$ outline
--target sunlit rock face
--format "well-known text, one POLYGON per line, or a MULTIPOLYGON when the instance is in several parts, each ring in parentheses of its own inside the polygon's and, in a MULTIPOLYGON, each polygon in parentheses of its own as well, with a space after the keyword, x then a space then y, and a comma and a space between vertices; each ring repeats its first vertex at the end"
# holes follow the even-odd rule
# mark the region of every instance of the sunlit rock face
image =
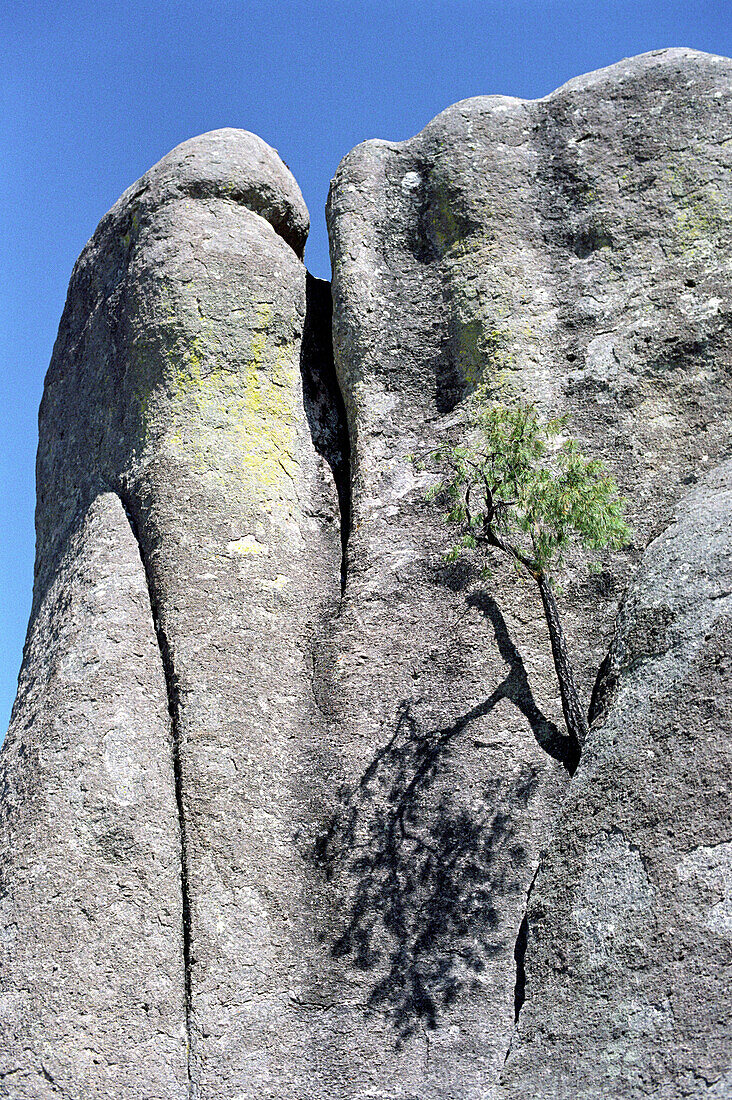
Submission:
POLYGON ((730 839, 728 787, 731 764, 730 643, 732 639, 732 464, 728 461, 708 475, 678 506, 675 522, 649 545, 624 603, 598 696, 602 699, 582 762, 557 822, 529 901, 525 1001, 503 1079, 502 1097, 729 1096, 730 964, 732 932, 732 846, 730 839))
POLYGON ((723 634, 727 548, 732 232, 732 61, 667 49, 576 79, 541 101, 480 97, 450 107, 409 142, 361 144, 339 166, 328 203, 334 285, 310 278, 301 260, 309 219, 296 182, 272 148, 246 131, 220 130, 182 144, 128 190, 103 220, 76 265, 43 397, 39 441, 36 588, 19 694, 2 758, 0 1096, 310 1100, 725 1095, 720 983, 728 878, 723 634), (425 492, 433 476, 429 453, 461 435, 468 398, 480 381, 507 399, 531 398, 544 413, 567 413, 585 451, 609 465, 627 499, 635 543, 592 576, 573 558, 562 577, 561 612, 587 704, 601 663, 590 739, 577 769, 567 742, 539 594, 498 559, 490 578, 442 559, 450 536, 425 492))
POLYGON ((667 51, 635 59, 577 80, 537 103, 490 96, 449 107, 410 142, 365 142, 346 157, 334 178, 328 207, 332 246, 334 354, 350 423, 353 482, 346 596, 337 626, 342 662, 331 661, 342 702, 344 768, 353 777, 342 807, 340 878, 347 892, 339 951, 361 972, 367 1003, 391 1018, 408 1052, 422 1040, 431 1060, 419 1073, 418 1095, 489 1096, 509 1047, 523 981, 514 956, 527 893, 568 783, 554 729, 564 730, 538 594, 499 561, 489 583, 444 567, 438 558, 449 537, 424 498, 424 476, 413 461, 460 434, 466 398, 480 379, 507 396, 533 399, 545 413, 567 413, 585 451, 606 461, 619 481, 636 533, 632 552, 613 556, 596 578, 572 562, 562 579, 561 607, 587 700, 612 634, 618 599, 636 569, 644 546, 673 520, 673 506, 702 473, 728 453, 730 423, 732 200, 730 185, 730 61, 683 51, 667 51))
POLYGON ((73 527, 30 630, 13 717, 0 760, 2 848, 0 1032, 0 1096, 19 1098, 65 1095, 178 1097, 187 1095, 185 977, 182 950, 181 848, 165 682, 140 554, 118 495, 100 491, 73 527))
MULTIPOLYGON (((301 368, 317 390, 302 356, 308 301, 317 296, 299 257, 309 221, 298 187, 276 153, 253 135, 229 129, 194 139, 174 151, 130 189, 101 223, 75 268, 42 404, 38 466, 38 551, 36 596, 23 683, 54 674, 65 687, 57 693, 22 690, 3 757, 8 776, 6 857, 11 966, 2 1023, 7 1095, 53 1095, 52 1079, 67 1095, 162 1097, 240 1095, 256 1081, 276 1080, 282 1056, 282 1003, 299 982, 301 923, 311 928, 295 835, 312 812, 299 777, 321 774, 311 655, 323 615, 339 594, 340 545, 335 488, 313 444, 302 396, 301 368), (111 742, 108 772, 129 768, 146 778, 134 789, 142 821, 136 831, 128 806, 96 778, 111 742), (139 623, 127 623, 127 558, 131 553, 144 594, 139 623), (18 862, 19 838, 26 835, 44 869, 31 886, 18 862), (97 971, 64 946, 82 925, 94 948, 97 971), (146 648, 139 641, 139 672, 125 654, 145 629, 155 642, 155 665, 145 673, 146 648), (158 860, 143 829, 169 829, 171 850, 158 860), (156 734, 142 706, 155 707, 145 677, 154 677, 165 702, 153 711, 161 726, 156 734), (39 797, 52 806, 60 825, 48 834, 37 825, 39 797), (84 555, 107 574, 120 573, 115 587, 100 588, 84 555), (81 790, 72 798, 56 786, 64 770, 81 790), (112 536, 95 516, 101 500, 115 525, 112 536), (88 664, 105 689, 88 699, 88 664), (155 970, 156 960, 175 977, 171 993, 155 970), (81 883, 65 887, 80 860, 86 868, 81 883), (27 1020, 44 1041, 33 1048, 27 1040, 27 1020), (109 845, 103 838, 119 832, 130 844, 109 845), (41 996, 46 983, 61 988, 57 998, 41 996), (136 938, 115 943, 119 935, 131 924, 136 938), (150 936, 162 906, 165 928, 150 936), (20 995, 26 973, 34 999, 20 995), (130 1008, 115 992, 129 985, 130 1008), (168 786, 151 789, 158 770, 168 786), (83 830, 85 846, 76 851, 76 830, 83 830), (135 905, 146 919, 134 929, 135 905), (67 650, 80 672, 67 671, 67 650), (24 1093, 16 1082, 35 1074, 24 1093)), ((328 417, 310 409, 316 439, 328 417)))

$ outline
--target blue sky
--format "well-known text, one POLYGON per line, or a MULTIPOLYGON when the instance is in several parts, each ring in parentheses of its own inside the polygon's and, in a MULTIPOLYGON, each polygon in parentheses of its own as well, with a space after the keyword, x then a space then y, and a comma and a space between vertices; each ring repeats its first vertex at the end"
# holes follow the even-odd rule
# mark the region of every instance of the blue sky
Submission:
POLYGON ((37 409, 73 262, 98 222, 120 193, 172 147, 193 135, 225 125, 253 130, 274 146, 295 173, 311 212, 312 228, 305 259, 313 273, 327 278, 329 267, 323 210, 330 180, 341 157, 360 141, 374 137, 400 140, 416 132, 439 111, 463 97, 497 93, 532 98, 543 96, 571 77, 654 48, 681 46, 732 55, 732 6, 728 0, 616 0, 612 3, 575 0, 199 0, 195 3, 37 0, 33 6, 3 0, 0 78, 1 205, 0 384, 0 739, 7 723, 15 689, 31 595, 33 558, 34 463, 37 438, 37 409))

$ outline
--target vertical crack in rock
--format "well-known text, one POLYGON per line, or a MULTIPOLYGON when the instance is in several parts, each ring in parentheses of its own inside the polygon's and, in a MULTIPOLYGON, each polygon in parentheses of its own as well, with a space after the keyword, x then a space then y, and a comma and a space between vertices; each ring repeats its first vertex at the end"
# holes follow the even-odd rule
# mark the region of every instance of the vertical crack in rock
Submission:
POLYGON ((304 406, 315 450, 327 461, 332 472, 338 497, 342 553, 341 558, 341 591, 345 590, 347 567, 347 552, 351 521, 351 486, 350 465, 351 451, 345 406, 334 365, 332 333, 332 303, 330 282, 313 277, 308 271, 306 278, 306 311, 301 352, 301 368, 304 406))
MULTIPOLYGON (((514 987, 514 1024, 518 1024, 521 1011, 525 1002, 526 976, 525 959, 528 942, 529 925, 528 912, 531 895, 541 864, 534 873, 527 891, 524 913, 519 928, 514 948, 515 971, 516 975, 514 987)), ((504 1060, 504 1064, 510 1054, 513 1040, 513 1035, 504 1060)))
POLYGON ((180 865, 182 920, 182 947, 184 970, 184 996, 186 1039, 186 1061, 189 1097, 193 1097, 191 1073, 191 1025, 192 1003, 191 968, 191 922, 185 809, 183 798, 183 780, 180 748, 179 701, 178 683, 170 645, 161 620, 154 582, 150 572, 135 519, 130 507, 123 495, 119 495, 138 548, 146 579, 152 619, 159 650, 165 680, 171 738, 171 749, 175 794, 180 840, 180 865))
POLYGON ((517 1024, 525 998, 525 987, 526 981, 525 958, 528 936, 528 912, 525 911, 520 925, 514 950, 514 957, 516 965, 516 977, 514 989, 514 1019, 517 1024))
POLYGON ((617 633, 599 668, 593 689, 588 714, 588 721, 590 725, 603 722, 613 702, 617 689, 624 656, 624 647, 621 634, 617 633))

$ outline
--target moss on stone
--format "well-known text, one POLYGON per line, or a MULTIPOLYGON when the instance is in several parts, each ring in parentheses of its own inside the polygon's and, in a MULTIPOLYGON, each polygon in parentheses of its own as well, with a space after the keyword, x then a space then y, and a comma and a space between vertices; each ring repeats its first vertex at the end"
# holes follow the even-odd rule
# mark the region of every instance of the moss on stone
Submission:
POLYGON ((704 182, 687 166, 672 166, 668 175, 671 195, 677 206, 672 228, 674 251, 689 258, 713 258, 715 246, 720 236, 729 231, 732 224, 732 204, 714 182, 704 182))
MULTIPOLYGON (((149 446, 160 431, 177 458, 191 465, 201 477, 227 495, 271 510, 272 502, 292 499, 298 466, 295 443, 298 375, 295 340, 283 342, 279 331, 275 331, 273 306, 268 302, 256 302, 241 320, 240 357, 238 363, 231 346, 222 347, 220 333, 201 316, 198 306, 187 310, 163 288, 159 294, 165 330, 155 339, 149 335, 136 345, 134 394, 138 404, 142 445, 149 446), (155 362, 160 364, 157 385, 168 390, 168 401, 161 403, 153 400, 156 382, 152 375, 155 362), (199 331, 190 334, 195 323, 199 331)), ((195 297, 194 287, 187 287, 187 296, 195 297)))

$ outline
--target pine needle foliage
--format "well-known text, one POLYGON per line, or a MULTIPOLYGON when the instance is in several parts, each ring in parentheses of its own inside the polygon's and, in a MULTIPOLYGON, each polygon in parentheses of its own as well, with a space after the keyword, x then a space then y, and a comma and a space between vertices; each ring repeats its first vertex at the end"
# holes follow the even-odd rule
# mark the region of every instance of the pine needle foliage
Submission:
POLYGON ((464 551, 493 546, 507 553, 533 576, 557 572, 571 543, 577 543, 592 555, 606 548, 617 549, 627 544, 632 532, 624 518, 625 502, 619 497, 616 484, 600 460, 585 458, 574 439, 566 437, 567 416, 543 420, 533 403, 478 405, 473 415, 468 443, 441 449, 433 454, 446 473, 429 494, 445 502, 445 519, 462 530, 459 539, 446 555, 452 561, 464 551))
POLYGON ((506 404, 481 400, 479 392, 473 402, 473 414, 466 443, 436 451, 433 456, 446 472, 429 494, 445 504, 445 519, 460 530, 459 538, 445 556, 452 561, 467 551, 482 551, 484 563, 492 547, 510 556, 519 572, 528 572, 538 585, 548 629, 571 750, 566 760, 573 771, 588 733, 587 719, 576 689, 574 673, 551 583, 571 544, 577 544, 592 557, 605 548, 619 549, 628 542, 632 533, 624 518, 624 501, 619 497, 614 480, 599 460, 585 458, 575 440, 565 435, 567 417, 542 419, 534 403, 506 404))

